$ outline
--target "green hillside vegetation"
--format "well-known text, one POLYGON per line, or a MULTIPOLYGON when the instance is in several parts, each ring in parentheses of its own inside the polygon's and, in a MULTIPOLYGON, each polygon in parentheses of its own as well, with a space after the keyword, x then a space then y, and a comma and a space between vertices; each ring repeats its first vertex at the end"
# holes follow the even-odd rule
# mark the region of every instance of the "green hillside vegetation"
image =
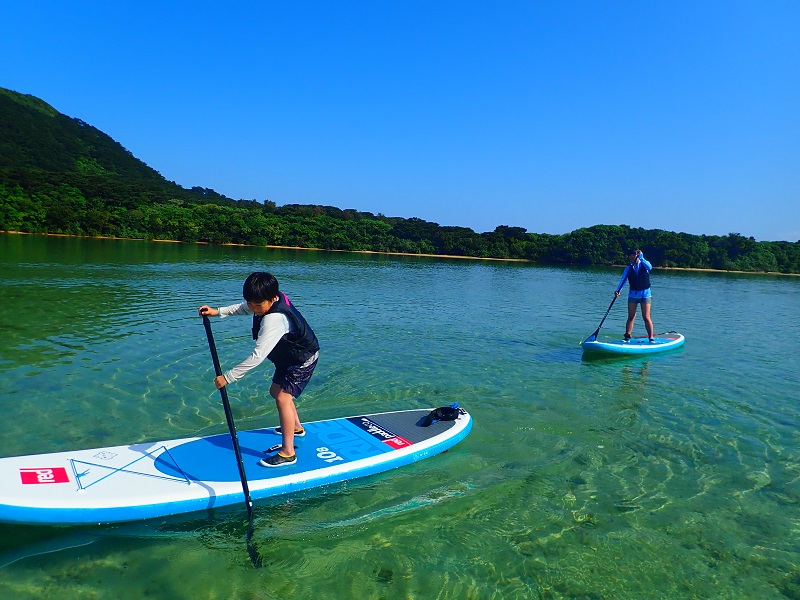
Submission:
POLYGON ((624 264, 626 248, 640 246, 654 266, 771 272, 800 273, 800 242, 759 242, 734 232, 726 236, 701 236, 617 225, 599 225, 559 235, 529 233, 522 227, 500 226, 491 232, 479 233, 464 227, 443 226, 417 218, 403 218, 317 205, 276 205, 272 201, 234 200, 205 187, 186 189, 167 179, 126 150, 122 145, 84 121, 64 115, 40 99, 0 88, 0 230, 92 236, 106 236, 198 242, 288 246, 337 250, 439 254, 481 258, 522 259, 545 264, 598 265, 624 264))

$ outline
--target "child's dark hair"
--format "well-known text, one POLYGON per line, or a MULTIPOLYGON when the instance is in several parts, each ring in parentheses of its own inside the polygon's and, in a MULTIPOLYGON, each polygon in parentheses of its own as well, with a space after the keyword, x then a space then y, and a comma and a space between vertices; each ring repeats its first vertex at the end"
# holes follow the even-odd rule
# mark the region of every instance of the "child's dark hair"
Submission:
POLYGON ((248 276, 243 285, 243 296, 246 301, 250 302, 259 303, 276 298, 279 293, 279 285, 277 279, 271 274, 267 272, 254 272, 248 276))

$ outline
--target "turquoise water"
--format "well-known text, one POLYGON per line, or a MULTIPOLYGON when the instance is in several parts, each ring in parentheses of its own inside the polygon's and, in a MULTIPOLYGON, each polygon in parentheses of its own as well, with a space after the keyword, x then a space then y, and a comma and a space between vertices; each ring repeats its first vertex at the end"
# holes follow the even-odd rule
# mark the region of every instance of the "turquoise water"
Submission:
MULTIPOLYGON (((599 325, 620 276, 620 269, 557 269, 527 264, 0 234, 0 397, 3 429, 0 457, 226 432, 226 427, 197 305, 237 302, 245 276, 254 270, 271 270, 316 330, 323 348, 319 366, 298 407, 303 420, 459 403, 476 419, 472 434, 450 452, 399 470, 294 497, 256 504, 254 540, 264 566, 254 569, 245 548, 246 515, 241 507, 133 524, 96 527, 36 527, 0 524, 0 597, 7 598, 711 598, 800 598, 800 436, 798 432, 800 279, 778 276, 656 271, 653 277, 656 331, 678 330, 688 338, 684 349, 646 358, 583 359, 579 343, 599 325)), ((268 378, 252 374, 229 389, 239 429, 276 425, 274 403, 267 398, 268 378)), ((213 323, 223 369, 244 357, 250 348, 248 320, 231 318, 213 323)), ((622 335, 625 315, 624 303, 616 302, 600 334, 622 335)))

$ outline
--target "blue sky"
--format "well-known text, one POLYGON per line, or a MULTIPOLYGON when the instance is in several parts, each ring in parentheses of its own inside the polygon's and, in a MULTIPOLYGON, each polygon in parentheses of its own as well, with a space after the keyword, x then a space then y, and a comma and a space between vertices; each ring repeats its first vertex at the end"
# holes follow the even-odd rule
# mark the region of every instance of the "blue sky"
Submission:
POLYGON ((100 128, 165 177, 186 187, 207 186, 230 197, 328 205, 490 231, 499 225, 521 226, 534 233, 564 233, 599 223, 720 236, 734 231, 761 240, 799 240, 800 231, 800 2, 793 0, 738 1, 538 1, 404 0, 285 2, 88 2, 4 2, 0 7, 0 86, 42 98, 61 112, 100 128))

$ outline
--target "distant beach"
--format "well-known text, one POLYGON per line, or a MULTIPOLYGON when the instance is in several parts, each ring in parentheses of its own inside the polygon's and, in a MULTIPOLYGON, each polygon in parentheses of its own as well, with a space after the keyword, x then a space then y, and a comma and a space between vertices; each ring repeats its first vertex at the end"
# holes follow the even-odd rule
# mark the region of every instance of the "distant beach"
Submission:
MULTIPOLYGON (((607 266, 605 265, 588 265, 540 263, 526 259, 485 257, 438 254, 424 254, 397 252, 383 252, 367 250, 346 250, 277 245, 256 246, 247 244, 229 243, 212 244, 208 242, 186 242, 178 240, 134 238, 127 238, 111 236, 85 236, 69 234, 47 233, 34 233, 0 229, 0 233, 23 235, 36 235, 56 237, 121 240, 149 242, 227 246, 312 251, 400 256, 489 261, 527 263, 545 266, 582 267, 591 266, 607 266)), ((680 271, 758 275, 800 276, 800 274, 765 271, 745 271, 704 268, 689 268, 654 266, 655 270, 680 271)), ((626 265, 609 265, 613 267, 624 268, 626 265)))

